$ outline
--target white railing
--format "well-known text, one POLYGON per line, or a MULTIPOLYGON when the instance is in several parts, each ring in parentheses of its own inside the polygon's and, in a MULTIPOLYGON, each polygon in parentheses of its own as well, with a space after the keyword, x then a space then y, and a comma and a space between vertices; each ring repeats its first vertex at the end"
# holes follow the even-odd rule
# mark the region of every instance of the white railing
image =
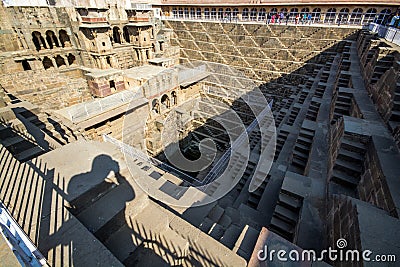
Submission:
POLYGON ((26 235, 16 221, 12 217, 6 208, 0 200, 0 223, 1 233, 5 239, 18 260, 22 266, 30 266, 35 267, 48 266, 46 260, 31 241, 26 235))
POLYGON ((103 134, 103 141, 111 143, 118 147, 123 154, 128 155, 132 158, 136 158, 144 161, 152 165, 169 173, 175 174, 178 177, 182 178, 186 181, 190 183, 196 182, 198 184, 202 184, 202 181, 198 180, 191 176, 165 163, 159 160, 154 158, 147 155, 143 152, 127 144, 123 143, 123 142, 105 134, 103 134))
POLYGON ((131 8, 135 10, 150 10, 152 9, 152 5, 151 4, 137 3, 131 3, 131 8))
POLYGON ((372 32, 377 33, 379 37, 383 38, 386 40, 395 44, 400 45, 400 29, 398 29, 391 27, 381 25, 374 23, 370 23, 368 29, 372 32))
POLYGON ((206 65, 202 65, 192 68, 182 69, 178 71, 178 78, 179 84, 183 83, 201 75, 205 73, 206 73, 206 65))
MULTIPOLYGON (((390 14, 383 14, 365 13, 361 14, 343 13, 338 12, 334 13, 325 13, 321 12, 317 13, 311 12, 311 18, 303 19, 303 13, 299 11, 298 13, 300 16, 298 20, 296 20, 296 13, 291 13, 291 14, 288 20, 288 24, 308 25, 318 24, 333 25, 338 25, 340 21, 340 26, 359 26, 367 25, 371 22, 384 22, 388 18, 390 14), (340 19, 340 13, 343 17, 340 19)), ((250 15, 243 17, 243 15, 239 13, 233 16, 233 13, 215 14, 213 15, 210 11, 207 15, 204 11, 200 14, 194 13, 171 13, 169 16, 163 15, 161 19, 168 20, 178 20, 201 21, 213 21, 229 23, 266 23, 276 25, 286 25, 286 16, 282 19, 274 19, 272 22, 272 17, 268 18, 267 14, 252 16, 250 15)))
POLYGON ((134 99, 138 97, 138 93, 128 90, 127 90, 111 95, 101 99, 97 99, 93 101, 85 103, 79 104, 66 108, 69 118, 73 122, 78 122, 103 112, 107 111, 116 107, 120 105, 128 103, 134 99))

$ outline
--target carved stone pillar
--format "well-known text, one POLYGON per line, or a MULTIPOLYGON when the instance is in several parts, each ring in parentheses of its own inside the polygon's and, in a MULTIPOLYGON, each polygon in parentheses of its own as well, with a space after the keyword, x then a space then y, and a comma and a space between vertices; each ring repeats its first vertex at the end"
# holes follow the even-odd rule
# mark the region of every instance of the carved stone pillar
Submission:
POLYGON ((68 58, 66 56, 62 55, 61 57, 63 58, 65 63, 68 68, 70 65, 68 61, 68 58))
POLYGON ((145 49, 141 49, 140 51, 141 55, 141 61, 147 61, 146 50, 145 49))
POLYGON ((56 58, 51 57, 50 59, 52 62, 54 68, 58 68, 57 63, 55 59, 56 58))

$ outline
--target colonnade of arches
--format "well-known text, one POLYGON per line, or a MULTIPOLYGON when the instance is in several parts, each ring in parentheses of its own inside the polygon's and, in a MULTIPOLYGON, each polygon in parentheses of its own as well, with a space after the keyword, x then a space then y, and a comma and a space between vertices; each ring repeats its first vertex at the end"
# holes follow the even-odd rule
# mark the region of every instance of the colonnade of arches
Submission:
POLYGON ((207 7, 203 8, 197 7, 173 7, 172 10, 171 16, 175 18, 201 19, 212 20, 220 20, 224 19, 250 21, 265 21, 269 15, 283 13, 285 14, 290 13, 290 21, 294 21, 297 14, 301 16, 311 14, 312 22, 319 23, 336 23, 340 17, 342 24, 366 24, 373 22, 381 24, 387 21, 392 11, 391 9, 386 8, 379 11, 375 8, 364 9, 362 8, 355 8, 351 10, 348 8, 329 8, 323 12, 320 7, 310 8, 306 7, 302 8, 269 8, 265 7, 259 8, 254 7, 250 8, 245 7, 241 9, 228 7, 227 8, 207 7))
POLYGON ((44 69, 57 68, 59 68, 63 66, 67 67, 75 63, 76 58, 73 54, 69 53, 68 55, 57 55, 53 57, 49 56, 46 56, 41 59, 44 69))
POLYGON ((70 39, 66 31, 64 30, 59 30, 58 34, 51 30, 47 30, 42 36, 42 32, 37 31, 33 31, 32 34, 32 38, 33 44, 34 44, 37 51, 39 51, 43 49, 52 49, 56 47, 67 47, 71 46, 70 39))
MULTIPOLYGON (((141 36, 136 36, 134 41, 139 42, 138 38, 142 38, 144 43, 145 42, 149 42, 147 43, 152 45, 150 49, 146 49, 136 50, 138 60, 144 60, 151 59, 153 54, 159 51, 163 51, 164 49, 164 44, 162 43, 158 43, 158 48, 153 42, 152 44, 151 39, 154 37, 149 35, 154 35, 153 28, 151 34, 146 33, 141 36)), ((123 26, 122 31, 119 26, 115 26, 113 27, 112 28, 112 43, 120 44, 127 43, 132 43, 131 37, 127 26, 123 26)))
POLYGON ((154 99, 153 98, 152 105, 152 109, 153 113, 159 114, 168 109, 172 107, 172 106, 176 106, 178 103, 177 95, 176 91, 172 91, 169 93, 163 94, 160 98, 154 99))

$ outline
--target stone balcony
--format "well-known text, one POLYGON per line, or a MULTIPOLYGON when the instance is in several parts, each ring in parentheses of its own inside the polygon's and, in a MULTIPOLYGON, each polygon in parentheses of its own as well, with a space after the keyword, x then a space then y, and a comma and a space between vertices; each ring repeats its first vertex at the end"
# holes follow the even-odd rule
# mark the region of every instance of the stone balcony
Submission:
POLYGON ((107 23, 107 18, 105 17, 81 17, 82 24, 83 23, 107 23))
POLYGON ((150 17, 139 17, 133 16, 135 17, 130 17, 128 18, 129 22, 150 22, 150 17))

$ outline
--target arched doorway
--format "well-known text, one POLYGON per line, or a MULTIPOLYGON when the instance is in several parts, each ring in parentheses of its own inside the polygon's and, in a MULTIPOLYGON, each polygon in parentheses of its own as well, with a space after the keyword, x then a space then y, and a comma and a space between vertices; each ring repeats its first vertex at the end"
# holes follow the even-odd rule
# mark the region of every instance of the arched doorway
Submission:
POLYGON ((266 18, 266 10, 265 8, 261 8, 258 14, 258 21, 264 21, 266 18))
POLYGON ((368 9, 365 15, 364 19, 363 24, 369 24, 369 23, 374 21, 377 13, 377 10, 374 8, 370 8, 372 9, 368 9))
POLYGON ((59 39, 62 47, 67 47, 71 46, 70 41, 70 39, 66 31, 64 30, 60 30, 59 33, 59 39))
POLYGON ((68 63, 70 65, 74 64, 74 63, 76 59, 76 58, 73 54, 69 53, 67 57, 68 63))
POLYGON ((126 42, 130 43, 130 37, 128 28, 125 26, 123 28, 123 36, 126 42))
POLYGON ((312 19, 313 23, 318 23, 320 21, 321 13, 321 9, 319 8, 315 8, 314 10, 313 8, 312 15, 312 19))
POLYGON ((375 22, 375 23, 380 24, 385 24, 391 13, 391 10, 389 9, 385 9, 381 11, 375 22))
POLYGON ((159 101, 156 99, 155 98, 152 102, 152 109, 153 113, 158 114, 160 113, 160 108, 159 101))
POLYGON ((24 60, 20 63, 22 63, 22 66, 25 71, 27 70, 31 70, 31 67, 28 61, 29 60, 24 60))
POLYGON ((121 43, 121 38, 119 26, 118 28, 117 26, 113 28, 113 39, 114 43, 122 44, 121 43))
POLYGON ((66 66, 66 64, 64 58, 59 55, 58 54, 55 58, 55 60, 58 68, 59 67, 60 67, 64 65, 66 66))
POLYGON ((205 8, 204 11, 204 15, 205 19, 210 19, 210 15, 209 8, 205 8))
POLYGON ((47 48, 47 46, 45 40, 41 34, 41 33, 37 31, 33 31, 35 32, 32 32, 32 40, 34 44, 37 51, 41 50, 42 46, 43 48, 47 48))
POLYGON ((324 23, 335 23, 336 17, 336 10, 335 8, 331 8, 327 11, 324 23))
POLYGON ((175 91, 173 91, 171 92, 172 104, 171 102, 172 106, 179 104, 177 102, 177 95, 175 91))
POLYGON ((255 21, 257 18, 257 10, 256 8, 252 8, 250 14, 250 20, 255 21))
POLYGON ((249 12, 248 8, 244 8, 242 14, 242 19, 244 20, 248 20, 249 16, 249 12))
POLYGON ((54 66, 51 60, 50 60, 47 56, 43 58, 42 63, 45 70, 50 69, 48 68, 53 68, 54 66))
POLYGON ((349 9, 347 8, 342 8, 339 13, 339 15, 338 20, 340 17, 341 21, 340 20, 341 24, 347 24, 347 22, 349 18, 349 9))
POLYGON ((166 109, 170 108, 170 100, 168 95, 164 94, 161 98, 161 106, 164 108, 162 109, 166 109))
POLYGON ((363 13, 363 9, 359 8, 355 8, 357 9, 354 9, 351 15, 350 20, 350 24, 361 24, 362 15, 363 13))

